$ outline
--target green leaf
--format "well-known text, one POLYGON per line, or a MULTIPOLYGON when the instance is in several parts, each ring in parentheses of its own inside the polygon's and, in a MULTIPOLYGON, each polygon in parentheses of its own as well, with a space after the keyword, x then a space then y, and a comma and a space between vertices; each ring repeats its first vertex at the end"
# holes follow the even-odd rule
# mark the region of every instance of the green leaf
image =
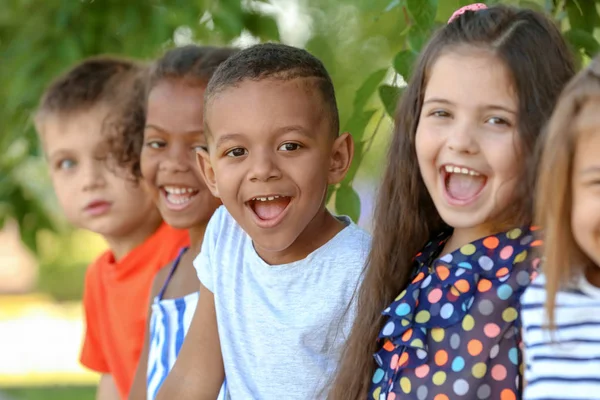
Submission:
POLYGON ((418 25, 413 25, 410 29, 408 33, 408 37, 407 38, 409 47, 413 52, 418 54, 427 42, 430 35, 430 31, 423 28, 418 25))
POLYGON ((390 117, 394 118, 397 105, 399 99, 403 89, 388 85, 381 85, 379 88, 379 95, 381 100, 384 105, 386 111, 390 117))
POLYGON ((406 6, 409 13, 413 21, 418 25, 424 28, 431 27, 434 23, 438 5, 438 0, 406 0, 406 6))
POLYGON ((416 54, 409 50, 403 50, 398 52, 394 58, 393 63, 394 68, 404 79, 407 83, 409 81, 413 65, 416 59, 416 54))
POLYGON ((219 0, 217 9, 213 12, 213 20, 215 27, 219 28, 227 39, 230 40, 240 35, 244 27, 243 20, 243 13, 240 1, 238 0, 219 0))
POLYGON ((400 5, 400 0, 392 0, 387 6, 384 11, 384 12, 388 12, 397 7, 400 5))
POLYGON ((354 140, 354 157, 351 165, 346 175, 342 184, 351 185, 361 164, 364 157, 364 150, 366 143, 365 141, 360 141, 354 140))
POLYGON ((368 124, 376 111, 374 110, 368 110, 364 111, 360 110, 356 110, 352 115, 345 125, 344 124, 343 132, 349 132, 352 136, 355 142, 359 142, 362 138, 368 124))
POLYGON ((374 72, 370 75, 367 78, 356 92, 353 106, 355 111, 359 111, 363 110, 370 97, 374 94, 382 80, 384 79, 387 73, 387 69, 381 69, 374 72))
POLYGON ((584 50, 585 54, 590 57, 594 57, 600 49, 600 45, 596 39, 589 33, 585 31, 577 29, 572 29, 567 32, 564 35, 569 42, 577 49, 584 50))
POLYGON ((595 2, 588 0, 568 0, 566 3, 566 9, 570 25, 572 29, 576 29, 586 31, 589 33, 593 33, 594 28, 600 25, 600 17, 597 11, 595 2))
POLYGON ((546 12, 545 7, 542 5, 534 1, 530 0, 522 0, 518 3, 521 8, 525 8, 533 10, 540 12, 546 12))
POLYGON ((361 205, 359 196, 356 192, 351 186, 347 185, 342 185, 336 192, 335 206, 337 214, 342 215, 346 215, 350 217, 356 224, 360 216, 360 211, 361 205))
POLYGON ((279 32, 277 24, 273 17, 256 13, 245 13, 243 17, 243 24, 250 33, 264 41, 270 41, 268 40, 279 41, 280 39, 279 32))

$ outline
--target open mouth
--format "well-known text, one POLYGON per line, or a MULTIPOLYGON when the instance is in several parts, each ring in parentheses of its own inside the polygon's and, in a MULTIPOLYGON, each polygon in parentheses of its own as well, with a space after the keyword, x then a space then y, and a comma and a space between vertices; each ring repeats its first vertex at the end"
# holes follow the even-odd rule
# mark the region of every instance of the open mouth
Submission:
POLYGON ((292 199, 292 197, 280 195, 270 195, 266 196, 258 196, 251 199, 247 202, 248 207, 253 211, 259 221, 266 223, 266 225, 274 225, 282 219, 292 199))
POLYGON ((161 191, 166 201, 166 205, 171 209, 180 210, 186 207, 193 199, 199 192, 199 190, 194 188, 186 187, 163 186, 161 191))
POLYGON ((445 192, 449 200, 455 203, 466 204, 472 202, 483 190, 487 183, 487 176, 475 170, 466 167, 447 164, 441 167, 441 172, 444 183, 445 192))

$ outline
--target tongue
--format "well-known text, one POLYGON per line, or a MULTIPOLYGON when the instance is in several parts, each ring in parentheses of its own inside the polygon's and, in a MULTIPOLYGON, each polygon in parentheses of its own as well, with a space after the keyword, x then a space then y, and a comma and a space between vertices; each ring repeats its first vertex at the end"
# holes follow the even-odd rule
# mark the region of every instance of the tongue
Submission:
POLYGON ((451 173, 448 177, 446 185, 447 190, 451 197, 461 200, 466 200, 476 195, 483 187, 485 183, 485 177, 451 173))
POLYGON ((267 201, 254 201, 254 211, 260 219, 267 220, 273 219, 279 216, 285 209, 289 203, 290 199, 286 197, 276 199, 267 201))

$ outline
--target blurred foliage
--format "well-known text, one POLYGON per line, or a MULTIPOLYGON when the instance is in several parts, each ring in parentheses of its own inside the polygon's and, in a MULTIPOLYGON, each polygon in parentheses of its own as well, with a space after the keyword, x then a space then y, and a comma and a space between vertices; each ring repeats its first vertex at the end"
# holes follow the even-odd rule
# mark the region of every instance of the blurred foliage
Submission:
MULTIPOLYGON (((31 115, 44 88, 50 80, 84 57, 102 53, 118 54, 147 59, 156 58, 165 48, 188 42, 222 45, 234 43, 241 37, 259 41, 278 40, 306 48, 322 60, 332 75, 338 97, 342 129, 352 133, 356 143, 355 161, 346 179, 329 193, 337 211, 358 220, 361 209, 360 199, 353 186, 358 170, 376 179, 382 167, 392 114, 418 53, 433 30, 445 23, 454 10, 472 2, 467 0, 133 0, 126 2, 115 0, 4 0, 0 21, 0 104, 0 125, 3 129, 0 140, 0 228, 7 218, 18 220, 23 242, 38 255, 39 231, 58 230, 61 220, 45 172, 40 146, 31 124, 31 115), (288 18, 291 12, 297 12, 296 25, 288 18)), ((549 13, 558 23, 583 63, 598 51, 599 0, 504 0, 485 3, 502 3, 537 9, 549 13)))

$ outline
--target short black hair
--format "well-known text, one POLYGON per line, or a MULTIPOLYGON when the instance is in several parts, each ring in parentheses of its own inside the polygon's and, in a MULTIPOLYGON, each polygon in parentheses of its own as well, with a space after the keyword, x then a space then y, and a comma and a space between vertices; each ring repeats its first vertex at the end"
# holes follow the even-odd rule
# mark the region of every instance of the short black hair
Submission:
POLYGON ((217 68, 208 84, 205 94, 206 104, 217 94, 230 87, 234 87, 246 80, 258 81, 270 78, 285 80, 290 80, 298 78, 313 78, 318 80, 317 87, 326 105, 329 109, 332 130, 337 137, 339 133, 339 117, 334 88, 331 78, 322 62, 306 50, 278 43, 267 43, 255 45, 245 49, 230 57, 217 68))

